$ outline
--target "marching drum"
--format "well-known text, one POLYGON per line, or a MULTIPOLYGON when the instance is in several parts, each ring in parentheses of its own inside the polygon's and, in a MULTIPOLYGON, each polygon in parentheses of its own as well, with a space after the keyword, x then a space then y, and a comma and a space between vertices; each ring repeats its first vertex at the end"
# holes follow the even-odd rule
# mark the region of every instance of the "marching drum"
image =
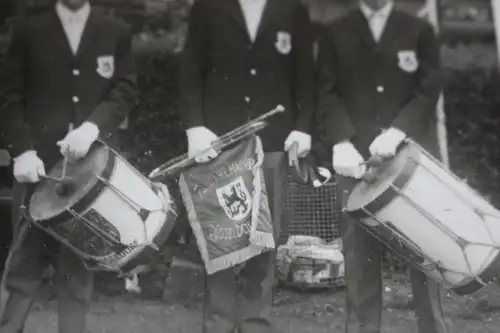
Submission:
POLYGON ((373 177, 359 182, 351 193, 344 208, 344 212, 362 225, 368 231, 409 262, 429 276, 460 295, 470 294, 495 281, 500 272, 500 212, 444 167, 425 150, 409 139, 404 143, 396 156, 373 167, 373 177))
POLYGON ((46 232, 66 246, 83 260, 89 270, 111 271, 127 275, 138 273, 141 268, 148 265, 152 256, 166 240, 172 229, 177 216, 176 207, 166 186, 160 183, 153 183, 143 176, 116 152, 101 142, 95 142, 85 158, 75 161, 61 161, 55 166, 36 188, 28 207, 29 217, 33 224, 46 232), (56 178, 62 173, 64 178, 56 178))

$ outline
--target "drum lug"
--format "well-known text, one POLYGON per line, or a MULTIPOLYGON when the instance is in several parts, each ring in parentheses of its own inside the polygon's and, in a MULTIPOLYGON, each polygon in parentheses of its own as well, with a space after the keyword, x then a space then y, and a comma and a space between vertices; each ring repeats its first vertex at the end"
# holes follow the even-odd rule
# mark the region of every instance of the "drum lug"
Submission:
POLYGON ((470 242, 463 238, 459 236, 457 236, 456 240, 458 244, 461 248, 463 250, 466 246, 470 244, 470 242))
POLYGON ((138 213, 138 214, 144 223, 148 218, 150 216, 148 215, 152 212, 148 210, 143 208, 140 208, 139 212, 138 213))

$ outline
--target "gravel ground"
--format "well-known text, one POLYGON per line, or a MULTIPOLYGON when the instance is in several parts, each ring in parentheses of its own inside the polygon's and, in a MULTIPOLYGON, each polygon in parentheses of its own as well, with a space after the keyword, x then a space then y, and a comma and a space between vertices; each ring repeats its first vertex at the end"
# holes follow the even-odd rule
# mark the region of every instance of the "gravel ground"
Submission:
MULTIPOLYGON (((112 297, 97 295, 88 319, 88 332, 101 333, 143 332, 154 333, 194 333, 201 332, 201 302, 203 295, 200 275, 196 271, 179 269, 168 279, 164 288, 163 299, 154 301, 141 299, 146 297, 133 296, 129 294, 112 297)), ((344 294, 340 292, 303 293, 279 289, 276 294, 274 311, 276 322, 283 332, 298 333, 322 333, 342 332, 343 308, 344 294)), ((463 297, 447 295, 445 301, 445 307, 450 325, 450 333, 498 333, 500 325, 500 289, 491 288, 483 290, 476 295, 463 297)), ((411 304, 411 293, 403 278, 386 280, 386 307, 384 313, 385 333, 416 332, 415 319, 411 304)), ((55 303, 51 301, 38 303, 29 319, 25 333, 56 333, 57 320, 55 303)))

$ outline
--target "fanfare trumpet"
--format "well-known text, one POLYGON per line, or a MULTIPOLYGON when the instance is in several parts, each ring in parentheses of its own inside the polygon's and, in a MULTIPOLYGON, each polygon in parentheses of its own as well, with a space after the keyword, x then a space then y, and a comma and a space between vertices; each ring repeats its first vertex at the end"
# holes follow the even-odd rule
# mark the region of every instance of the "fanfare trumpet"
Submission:
MULTIPOLYGON (((276 108, 248 122, 225 134, 211 144, 211 147, 199 153, 199 155, 203 154, 212 149, 219 151, 251 135, 264 129, 269 124, 264 120, 274 115, 285 111, 284 107, 279 104, 276 108)), ((155 169, 149 174, 148 179, 155 180, 161 177, 171 176, 182 170, 195 164, 195 157, 189 157, 188 154, 183 154, 161 165, 155 169)))

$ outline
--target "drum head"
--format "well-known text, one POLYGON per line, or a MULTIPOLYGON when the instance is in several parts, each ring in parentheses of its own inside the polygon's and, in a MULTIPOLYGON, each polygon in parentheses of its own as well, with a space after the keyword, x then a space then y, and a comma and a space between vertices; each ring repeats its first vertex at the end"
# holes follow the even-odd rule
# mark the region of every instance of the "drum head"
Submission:
POLYGON ((350 194, 345 208, 349 212, 355 212, 367 206, 371 203, 380 199, 380 204, 376 204, 381 208, 390 202, 397 194, 393 191, 386 195, 392 185, 402 189, 412 176, 414 171, 418 165, 420 155, 420 151, 418 147, 412 144, 406 144, 398 153, 395 157, 384 161, 376 170, 376 181, 368 183, 362 180, 356 185, 350 194))
MULTIPOLYGON (((98 176, 105 177, 106 170, 111 169, 114 163, 110 163, 114 156, 106 145, 97 141, 92 146, 87 155, 82 159, 74 161, 70 160, 67 162, 66 173, 67 177, 71 180, 71 189, 62 194, 58 189, 59 183, 49 179, 42 180, 36 188, 30 200, 29 207, 29 211, 32 218, 36 221, 44 221, 58 216, 90 194, 90 192, 98 186, 98 176)), ((58 178, 61 177, 63 165, 62 158, 50 171, 47 175, 58 178)), ((101 191, 97 191, 90 200, 89 205, 101 191)))

